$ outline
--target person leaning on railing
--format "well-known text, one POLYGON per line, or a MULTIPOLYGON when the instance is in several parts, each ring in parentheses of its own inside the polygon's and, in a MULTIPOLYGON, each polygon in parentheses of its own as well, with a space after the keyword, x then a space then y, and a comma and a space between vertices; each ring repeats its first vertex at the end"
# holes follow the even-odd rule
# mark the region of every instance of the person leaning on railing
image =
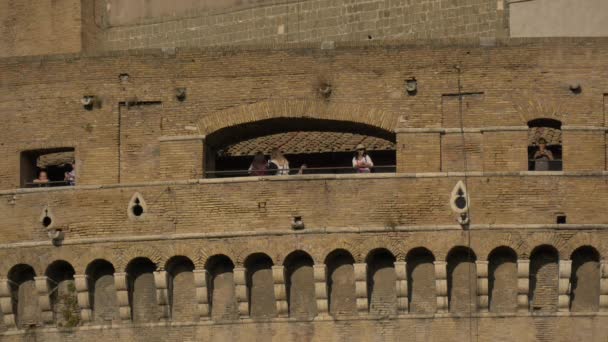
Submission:
POLYGON ((371 169, 374 165, 371 159, 367 153, 364 144, 360 144, 356 146, 356 151, 352 161, 353 168, 355 168, 358 173, 367 173, 371 172, 371 169))
POLYGON ((34 179, 32 182, 32 183, 37 184, 45 184, 49 183, 49 180, 47 172, 45 170, 41 170, 38 175, 38 178, 34 179))

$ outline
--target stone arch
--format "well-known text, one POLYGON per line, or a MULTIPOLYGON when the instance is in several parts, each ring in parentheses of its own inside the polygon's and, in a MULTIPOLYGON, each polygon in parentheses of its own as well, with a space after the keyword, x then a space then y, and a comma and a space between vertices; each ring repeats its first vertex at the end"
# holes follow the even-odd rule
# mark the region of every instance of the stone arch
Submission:
POLYGON ((233 320, 238 318, 238 314, 234 278, 234 263, 229 257, 223 254, 212 254, 206 261, 204 267, 207 271, 209 275, 207 284, 208 294, 208 301, 210 306, 211 318, 216 321, 233 320))
POLYGON ((600 287, 601 276, 600 267, 600 256, 598 251, 593 247, 588 245, 577 248, 571 255, 572 265, 570 284, 571 284, 570 301, 570 310, 578 312, 585 311, 590 312, 594 312, 599 309, 600 287))
POLYGON ((567 256, 571 256, 575 251, 583 246, 587 246, 591 248, 597 252, 600 259, 607 257, 599 252, 603 250, 599 244, 603 241, 597 239, 597 236, 591 233, 587 232, 578 232, 568 240, 563 246, 560 251, 560 255, 567 256))
POLYGON ((314 318, 317 312, 315 292, 314 269, 314 261, 311 256, 306 252, 301 250, 297 250, 290 253, 284 260, 286 292, 289 312, 289 316, 301 319, 307 319, 314 318))
POLYGON ((488 286, 489 310, 492 312, 512 312, 516 311, 518 286, 517 265, 517 254, 512 248, 505 246, 496 247, 488 256, 488 286))
POLYGON ((209 134, 228 127, 269 119, 284 118, 303 118, 346 121, 369 125, 383 130, 394 131, 398 121, 398 115, 376 108, 355 104, 339 103, 341 104, 332 103, 328 104, 323 101, 288 99, 290 100, 267 100, 231 108, 201 117, 197 122, 197 126, 201 134, 209 134))
POLYGON ((434 313, 436 310, 436 295, 435 268, 434 264, 435 258, 432 252, 428 249, 424 247, 415 247, 410 250, 406 256, 407 268, 408 291, 409 311, 415 313, 434 313))
POLYGON ((513 93, 513 98, 512 102, 520 117, 522 125, 524 125, 531 120, 541 117, 564 121, 567 117, 562 103, 558 103, 553 99, 549 100, 540 98, 535 95, 527 94, 521 94, 513 93))
POLYGON ((367 268, 367 278, 369 310, 371 314, 384 316, 389 315, 393 315, 397 313, 396 280, 395 264, 396 258, 387 248, 378 248, 369 252, 366 258, 367 268))
POLYGON ((558 299, 559 263, 559 252, 554 246, 545 244, 535 247, 530 255, 530 271, 529 294, 530 306, 533 312, 552 312, 557 310, 558 299))
POLYGON ((138 258, 144 258, 150 260, 155 266, 155 268, 162 269, 165 263, 164 260, 166 260, 166 255, 157 248, 153 246, 139 246, 135 246, 117 250, 114 259, 116 260, 115 265, 116 269, 121 270, 126 270, 129 263, 138 258))
MULTIPOLYGON (((40 318, 40 311, 37 292, 34 279, 37 274, 32 266, 25 264, 16 264, 7 272, 7 279, 10 280, 9 287, 10 285, 12 313, 15 319, 15 324, 19 327, 25 327, 39 324, 40 318)), ((3 307, 3 311, 7 311, 3 307)))
POLYGON ((558 257, 565 254, 563 252, 568 244, 568 240, 564 239, 561 235, 554 232, 544 232, 540 233, 533 233, 523 236, 525 246, 522 246, 523 252, 519 254, 520 258, 530 258, 534 250, 543 245, 550 246, 558 252, 558 257))
POLYGON ((80 315, 79 308, 77 304, 77 296, 74 277, 75 271, 72 265, 66 261, 62 260, 57 260, 48 265, 46 272, 49 294, 50 304, 53 316, 53 321, 60 326, 74 326, 78 324, 80 320, 80 315))
POLYGON ((473 248, 477 253, 479 260, 489 260, 490 255, 498 248, 510 248, 518 256, 524 255, 527 248, 527 246, 520 233, 512 232, 504 233, 496 232, 493 236, 491 240, 482 241, 478 241, 474 244, 473 248))
POLYGON ((327 266, 327 275, 328 301, 330 314, 335 315, 353 315, 357 313, 356 300, 356 294, 354 268, 355 259, 347 250, 341 249, 336 249, 327 255, 325 262, 327 266))
POLYGON ((89 301, 93 316, 93 321, 98 324, 109 324, 118 319, 119 317, 115 284, 114 276, 115 270, 114 266, 109 261, 102 259, 96 259, 88 264, 85 273, 87 276, 89 296, 89 301))
POLYGON ((274 283, 272 271, 273 261, 267 254, 261 253, 255 253, 250 255, 245 259, 244 263, 246 270, 246 281, 248 292, 250 317, 255 318, 270 318, 276 316, 276 304, 274 292, 274 283))
POLYGON ((448 303, 450 312, 475 312, 477 299, 476 296, 477 291, 476 255, 470 248, 462 246, 456 246, 450 250, 446 258, 447 264, 448 303))
POLYGON ((152 261, 148 258, 142 257, 136 257, 128 263, 125 269, 127 276, 127 284, 129 300, 131 307, 132 320, 137 323, 150 322, 157 320, 160 316, 160 308, 158 305, 156 297, 156 285, 154 276, 154 272, 158 270, 157 264, 152 261))
POLYGON ((167 288, 169 304, 171 311, 171 318, 175 321, 193 321, 196 316, 196 306, 193 300, 196 296, 196 289, 194 285, 194 272, 195 266, 191 259, 182 255, 177 255, 170 258, 166 263, 165 267, 167 278, 167 288))

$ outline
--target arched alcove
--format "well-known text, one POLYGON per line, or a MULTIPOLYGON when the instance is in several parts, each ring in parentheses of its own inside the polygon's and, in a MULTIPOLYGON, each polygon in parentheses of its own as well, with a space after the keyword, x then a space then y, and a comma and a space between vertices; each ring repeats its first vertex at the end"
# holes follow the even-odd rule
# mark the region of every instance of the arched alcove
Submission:
POLYGON ((12 267, 7 276, 10 285, 12 304, 12 310, 15 317, 15 322, 18 327, 22 328, 37 325, 40 321, 40 311, 37 292, 34 279, 36 275, 35 270, 29 265, 23 264, 19 264, 12 267))
POLYGON ((488 268, 488 282, 489 310, 492 312, 514 312, 517 307, 517 293, 518 289, 517 270, 517 257, 515 251, 508 247, 503 246, 495 249, 491 252, 488 258, 489 263, 488 268))
MULTIPOLYGON (((374 164, 373 172, 395 172, 395 133, 373 126, 357 122, 304 118, 275 118, 235 125, 217 130, 206 137, 205 165, 206 177, 249 176, 248 170, 256 153, 261 152, 267 159, 273 148, 281 151, 288 160, 292 175, 296 173, 304 163, 307 167, 303 172, 307 174, 320 173, 353 173, 352 160, 356 147, 360 144, 364 145, 374 164)), ((270 175, 272 171, 263 173, 270 175)))
POLYGON ((558 252, 553 246, 545 245, 534 248, 531 254, 530 261, 530 280, 529 289, 530 293, 529 297, 531 310, 534 312, 552 312, 557 310, 558 298, 558 252))
POLYGON ((245 262, 245 267, 247 271, 247 286, 249 298, 249 309, 251 318, 270 318, 276 316, 276 305, 274 291, 274 282, 272 272, 273 261, 266 254, 259 253, 248 256, 245 262))
POLYGON ((87 266, 86 273, 88 277, 89 297, 91 307, 93 315, 93 321, 97 324, 110 324, 119 317, 114 277, 115 269, 111 263, 105 260, 98 259, 92 262, 87 266))
POLYGON ((128 280, 128 290, 131 307, 131 313, 133 322, 153 322, 158 320, 160 316, 160 309, 157 304, 156 295, 156 287, 153 273, 156 269, 156 265, 150 260, 146 258, 136 258, 129 263, 126 269, 128 280))
POLYGON ((366 259, 367 263, 367 274, 368 296, 369 310, 370 314, 384 316, 397 314, 396 282, 395 264, 395 257, 391 252, 385 249, 372 250, 366 259))
POLYGON ((289 312, 290 317, 302 319, 310 319, 315 317, 317 312, 315 293, 314 274, 313 265, 314 263, 310 255, 302 251, 296 251, 289 254, 285 259, 284 265, 286 277, 286 287, 289 312))
POLYGON ((196 304, 193 300, 196 296, 196 290, 194 284, 194 264, 190 259, 184 256, 175 256, 168 260, 165 268, 167 272, 168 281, 167 283, 168 287, 169 301, 171 309, 171 317, 173 321, 193 321, 196 316, 196 304))
POLYGON ((590 246, 585 246, 579 248, 573 252, 571 258, 572 262, 571 283, 571 298, 570 305, 571 311, 582 312, 593 312, 597 311, 599 307, 600 289, 600 261, 599 254, 596 249, 590 246))
POLYGON ((476 257, 472 250, 466 247, 456 247, 448 254, 447 261, 447 278, 448 290, 449 312, 467 313, 476 311, 477 295, 477 284, 476 265, 475 263, 476 257))
POLYGON ((226 255, 216 255, 209 258, 205 264, 205 268, 209 274, 209 278, 207 286, 212 320, 218 321, 238 319, 238 314, 234 282, 234 264, 226 255))
POLYGON ((54 321, 58 326, 76 326, 80 321, 80 314, 77 300, 77 296, 74 279, 75 270, 68 262, 61 260, 57 260, 49 265, 45 273, 47 277, 51 307, 54 321))
POLYGON ((436 310, 436 294, 435 271, 434 263, 435 259, 431 251, 422 247, 412 249, 406 256, 407 266, 408 290, 409 311, 413 313, 434 313, 436 310))
POLYGON ((356 295, 354 271, 354 259, 348 251, 340 249, 334 251, 327 256, 325 263, 327 267, 327 271, 328 277, 327 281, 329 308, 329 312, 333 315, 352 315, 356 314, 356 295))

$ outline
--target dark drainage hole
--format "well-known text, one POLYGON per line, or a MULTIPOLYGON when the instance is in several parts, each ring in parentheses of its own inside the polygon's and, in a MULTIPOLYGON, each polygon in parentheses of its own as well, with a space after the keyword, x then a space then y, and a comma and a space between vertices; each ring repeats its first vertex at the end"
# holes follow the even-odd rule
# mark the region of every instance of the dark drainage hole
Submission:
POLYGON ((133 215, 137 216, 141 216, 144 212, 144 210, 142 206, 140 204, 136 203, 132 208, 132 211, 133 215))
POLYGON ((556 223, 559 224, 565 224, 567 223, 567 219, 566 215, 557 215, 556 218, 556 223))
POLYGON ((51 225, 52 221, 51 217, 45 216, 42 221, 43 226, 45 227, 49 227, 51 225))

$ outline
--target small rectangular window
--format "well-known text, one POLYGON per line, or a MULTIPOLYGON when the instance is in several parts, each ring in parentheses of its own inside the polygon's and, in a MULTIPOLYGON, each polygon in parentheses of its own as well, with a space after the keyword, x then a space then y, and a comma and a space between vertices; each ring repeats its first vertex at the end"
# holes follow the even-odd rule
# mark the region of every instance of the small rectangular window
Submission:
POLYGON ((60 186, 75 185, 76 181, 75 158, 74 159, 75 152, 74 148, 68 147, 63 148, 58 148, 24 151, 21 153, 20 170, 20 181, 21 187, 39 187, 60 186))

